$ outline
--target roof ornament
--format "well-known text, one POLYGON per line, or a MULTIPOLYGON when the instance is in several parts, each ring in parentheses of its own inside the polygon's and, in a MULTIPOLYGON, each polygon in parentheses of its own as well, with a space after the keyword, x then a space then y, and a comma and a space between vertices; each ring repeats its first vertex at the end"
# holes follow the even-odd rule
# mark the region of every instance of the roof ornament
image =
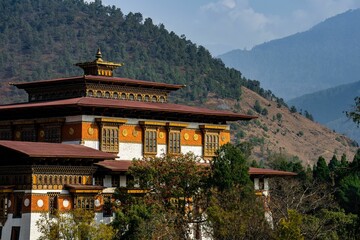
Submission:
POLYGON ((84 71, 84 75, 104 76, 108 77, 112 77, 113 75, 113 70, 114 70, 119 67, 123 66, 123 63, 116 63, 104 61, 102 58, 102 54, 100 49, 99 47, 96 54, 96 58, 95 60, 91 62, 77 63, 74 65, 81 67, 84 71))
POLYGON ((102 56, 102 54, 99 47, 96 54, 96 61, 101 61, 102 62, 103 61, 102 56))

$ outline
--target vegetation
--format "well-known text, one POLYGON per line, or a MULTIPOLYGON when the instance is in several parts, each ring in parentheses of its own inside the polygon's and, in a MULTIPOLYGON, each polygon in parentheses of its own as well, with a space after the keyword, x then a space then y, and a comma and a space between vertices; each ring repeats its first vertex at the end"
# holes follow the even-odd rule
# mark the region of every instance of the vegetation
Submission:
POLYGON ((125 66, 118 70, 116 75, 123 77, 178 84, 183 84, 187 86, 173 95, 173 101, 198 101, 202 102, 207 99, 209 92, 215 93, 216 97, 225 98, 240 99, 242 85, 264 96, 273 95, 261 88, 259 82, 245 79, 239 71, 225 67, 221 60, 212 57, 208 50, 193 43, 184 36, 179 36, 167 30, 163 24, 155 25, 150 17, 145 19, 140 13, 131 13, 124 15, 121 10, 115 7, 103 6, 100 0, 88 3, 81 0, 51 0, 47 1, 37 0, 30 1, 16 0, 8 0, 0 2, 0 44, 2 52, 0 59, 0 63, 2 67, 0 71, 2 103, 7 103, 24 99, 24 95, 7 84, 8 82, 31 81, 57 77, 63 77, 83 74, 82 70, 75 67, 71 68, 74 63, 94 60, 96 49, 100 47, 105 60, 117 62, 123 62, 125 66))
POLYGON ((94 212, 80 209, 75 210, 63 213, 57 213, 51 217, 46 214, 42 215, 40 219, 36 223, 38 230, 41 234, 39 240, 53 240, 62 239, 66 240, 75 239, 108 240, 112 240, 115 234, 115 230, 110 225, 106 225, 102 223, 96 223, 94 217, 94 212))
POLYGON ((131 196, 123 193, 120 188, 118 195, 121 205, 116 214, 116 219, 113 226, 117 231, 117 239, 189 239, 201 230, 203 234, 214 239, 357 239, 359 226, 359 203, 347 200, 352 199, 360 199, 356 194, 360 189, 357 172, 360 168, 360 151, 352 163, 348 162, 344 154, 339 162, 335 155, 328 164, 321 156, 313 169, 309 168, 305 169, 297 158, 291 158, 283 154, 272 154, 265 166, 286 171, 292 171, 298 173, 297 177, 283 177, 271 179, 271 201, 267 202, 266 198, 261 200, 253 194, 252 185, 248 173, 248 165, 260 166, 250 160, 251 144, 243 143, 238 146, 227 144, 221 147, 209 165, 200 164, 196 156, 189 154, 176 157, 165 156, 140 161, 136 160, 130 172, 136 179, 135 183, 148 191, 140 196, 131 196), (272 224, 268 222, 264 216, 264 200, 272 213, 272 224))
POLYGON ((346 112, 346 115, 354 121, 357 125, 358 127, 360 123, 360 97, 356 97, 355 100, 355 106, 352 111, 346 112))

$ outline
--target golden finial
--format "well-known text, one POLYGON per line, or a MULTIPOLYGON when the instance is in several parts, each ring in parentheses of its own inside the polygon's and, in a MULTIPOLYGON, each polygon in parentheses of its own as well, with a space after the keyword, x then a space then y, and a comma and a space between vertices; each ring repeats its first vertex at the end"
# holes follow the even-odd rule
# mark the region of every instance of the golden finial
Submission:
POLYGON ((123 66, 123 64, 121 63, 116 63, 104 61, 102 58, 102 54, 100 50, 100 48, 99 47, 96 54, 96 58, 94 61, 90 62, 78 63, 74 65, 81 67, 84 71, 84 75, 90 75, 103 76, 112 77, 113 75, 113 70, 119 67, 123 66))
POLYGON ((100 50, 100 48, 98 48, 96 55, 96 61, 103 61, 102 58, 102 54, 100 50))

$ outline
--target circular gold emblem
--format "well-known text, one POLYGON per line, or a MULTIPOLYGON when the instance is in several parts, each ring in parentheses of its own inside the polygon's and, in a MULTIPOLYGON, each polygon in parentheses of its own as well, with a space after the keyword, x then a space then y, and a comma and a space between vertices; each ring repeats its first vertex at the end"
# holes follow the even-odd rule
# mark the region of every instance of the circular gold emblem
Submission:
POLYGON ((194 134, 193 138, 196 142, 197 141, 199 137, 198 134, 194 134))
POLYGON ((164 133, 162 132, 159 133, 159 138, 162 139, 164 138, 164 133))
POLYGON ((189 139, 189 134, 187 133, 184 134, 184 139, 187 140, 189 139))
POLYGON ((135 137, 137 137, 138 133, 138 131, 134 130, 133 129, 132 135, 135 137))
POLYGON ((45 133, 42 129, 39 133, 39 134, 42 139, 45 135, 45 133))
POLYGON ((226 139, 226 136, 222 136, 221 139, 223 141, 227 140, 226 139))
POLYGON ((128 133, 127 129, 123 129, 122 134, 125 138, 128 134, 128 133))
POLYGON ((73 135, 74 133, 74 129, 73 128, 69 128, 68 133, 70 134, 68 135, 73 135))
POLYGON ((90 127, 88 129, 88 133, 89 135, 93 135, 94 133, 94 128, 90 127))

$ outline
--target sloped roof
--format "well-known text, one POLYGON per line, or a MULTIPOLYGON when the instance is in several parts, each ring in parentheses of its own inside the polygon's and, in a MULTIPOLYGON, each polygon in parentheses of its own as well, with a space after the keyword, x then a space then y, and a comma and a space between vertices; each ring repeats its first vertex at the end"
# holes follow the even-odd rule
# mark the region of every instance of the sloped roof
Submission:
POLYGON ((28 157, 61 158, 72 158, 93 159, 97 159, 101 160, 108 159, 115 159, 115 155, 97 150, 87 147, 81 145, 71 144, 52 143, 38 142, 11 141, 0 140, 0 148, 11 150, 19 153, 28 157))
POLYGON ((228 111, 214 110, 203 108, 184 105, 168 103, 150 102, 145 102, 124 100, 100 98, 84 97, 79 98, 75 98, 42 102, 13 104, 0 106, 0 112, 5 111, 32 109, 39 109, 59 107, 79 107, 104 108, 119 109, 137 111, 145 111, 157 113, 168 113, 190 115, 195 116, 214 117, 221 118, 226 121, 247 120, 253 119, 258 117, 236 113, 228 111))
POLYGON ((171 91, 181 89, 186 85, 182 85, 163 83, 155 82, 125 78, 115 77, 98 76, 90 75, 83 75, 85 76, 80 76, 65 78, 60 78, 47 80, 43 80, 31 82, 19 83, 11 83, 15 86, 20 89, 25 89, 43 86, 52 86, 61 85, 69 83, 94 82, 105 83, 119 85, 127 86, 140 87, 160 89, 169 90, 171 91))
POLYGON ((249 170, 249 174, 252 175, 256 175, 279 176, 293 176, 297 175, 296 173, 292 172, 282 171, 278 170, 268 169, 258 168, 250 167, 249 170))
POLYGON ((132 165, 132 161, 130 160, 104 160, 106 161, 102 161, 95 164, 99 166, 100 166, 114 172, 123 172, 127 171, 130 166, 132 165))
MULTIPOLYGON (((130 160, 107 160, 96 163, 96 165, 103 167, 111 171, 116 172, 122 172, 127 171, 130 166, 132 165, 132 161, 130 160)), ((282 171, 270 169, 255 168, 251 167, 248 171, 249 175, 256 175, 277 176, 294 176, 298 174, 292 172, 282 171)))

